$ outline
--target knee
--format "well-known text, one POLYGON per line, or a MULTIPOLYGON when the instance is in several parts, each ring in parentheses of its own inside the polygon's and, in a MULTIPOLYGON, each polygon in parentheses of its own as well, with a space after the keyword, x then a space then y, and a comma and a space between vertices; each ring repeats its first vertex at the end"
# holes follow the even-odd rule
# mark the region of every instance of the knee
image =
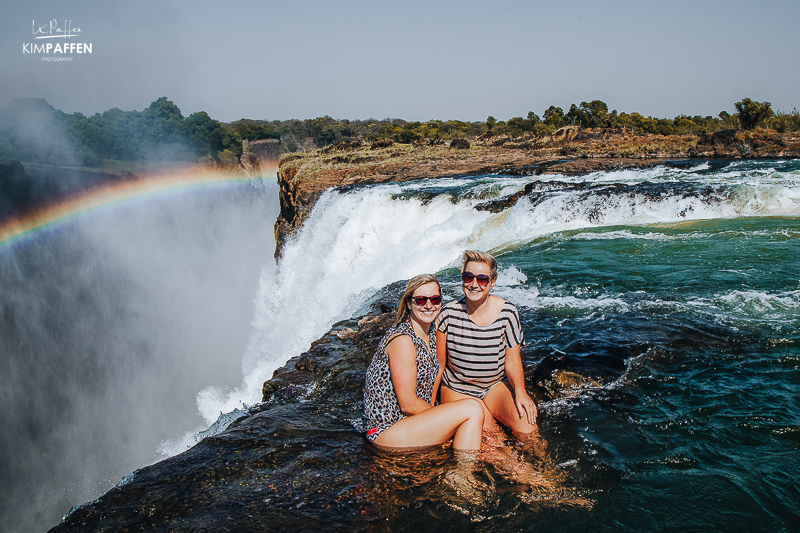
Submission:
POLYGON ((463 399, 465 413, 466 413, 469 419, 473 419, 480 422, 482 424, 484 419, 485 413, 483 405, 481 401, 473 398, 469 398, 467 399, 463 399))
POLYGON ((513 420, 509 427, 514 433, 526 435, 532 433, 536 428, 536 426, 530 424, 527 420, 523 419, 513 420))

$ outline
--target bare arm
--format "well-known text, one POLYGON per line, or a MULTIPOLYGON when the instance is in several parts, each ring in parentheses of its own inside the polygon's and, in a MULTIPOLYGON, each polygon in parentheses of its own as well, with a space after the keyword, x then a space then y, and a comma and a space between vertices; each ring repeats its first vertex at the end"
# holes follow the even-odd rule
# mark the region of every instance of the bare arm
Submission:
POLYGON ((527 415, 527 419, 530 424, 536 424, 537 413, 537 409, 534 402, 527 393, 525 386, 525 380, 523 367, 521 359, 521 345, 505 349, 505 369, 508 380, 514 392, 514 397, 517 410, 520 418, 527 415))
POLYGON ((446 362, 446 334, 436 330, 437 351, 437 355, 439 370, 434 384, 433 395, 431 401, 431 405, 433 405, 435 401, 441 382, 441 380, 446 362))
POLYGON ((431 403, 416 397, 417 384, 416 349, 412 340, 406 335, 400 335, 391 341, 385 350, 389 360, 389 366, 392 383, 402 412, 410 416, 424 411, 432 407, 431 403))

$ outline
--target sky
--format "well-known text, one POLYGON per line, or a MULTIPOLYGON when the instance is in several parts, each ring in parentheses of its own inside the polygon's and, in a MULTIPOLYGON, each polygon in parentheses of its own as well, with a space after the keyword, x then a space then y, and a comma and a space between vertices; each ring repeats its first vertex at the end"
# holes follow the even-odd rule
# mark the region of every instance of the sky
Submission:
POLYGON ((141 110, 162 95, 172 100, 186 116, 201 110, 226 123, 243 118, 268 120, 305 119, 327 115, 337 119, 484 120, 490 115, 501 121, 533 111, 541 116, 551 104, 567 110, 571 104, 600 99, 612 109, 663 118, 735 112, 734 103, 745 97, 772 103, 773 110, 789 112, 800 105, 800 3, 796 0, 669 0, 452 1, 240 0, 236 2, 152 0, 0 0, 0 106, 23 97, 43 98, 60 110, 88 115, 112 109, 141 110), (90 43, 91 53, 36 53, 33 44, 90 43))

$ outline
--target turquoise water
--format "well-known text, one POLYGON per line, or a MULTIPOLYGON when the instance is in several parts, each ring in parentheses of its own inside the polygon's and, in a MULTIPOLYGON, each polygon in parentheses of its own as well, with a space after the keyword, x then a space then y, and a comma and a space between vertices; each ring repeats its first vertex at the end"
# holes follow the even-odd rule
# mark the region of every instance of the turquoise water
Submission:
MULTIPOLYGON (((568 504, 539 508, 500 503, 498 509, 472 511, 470 528, 489 531, 524 530, 555 531, 662 531, 666 530, 775 531, 800 529, 800 350, 800 168, 797 161, 717 162, 682 167, 594 174, 580 177, 522 177, 482 176, 401 186, 392 191, 391 201, 368 200, 385 186, 361 194, 331 195, 331 207, 317 214, 322 222, 338 202, 368 235, 375 210, 396 225, 412 225, 416 240, 405 234, 378 248, 388 259, 371 261, 381 266, 411 263, 414 271, 438 271, 448 296, 459 297, 456 261, 462 248, 488 249, 498 254, 501 275, 495 292, 520 306, 527 342, 522 354, 528 370, 547 357, 558 357, 560 367, 596 378, 599 384, 571 398, 542 403, 542 438, 547 451, 537 460, 552 467, 572 491, 593 501, 591 509, 568 504), (536 193, 502 213, 477 215, 474 205, 509 194, 533 182, 536 193), (352 197, 370 206, 362 214, 352 197)), ((430 530, 462 527, 446 520, 423 524, 410 505, 389 521, 430 530)))
POLYGON ((183 454, 127 476, 119 488, 71 513, 61 530, 134 529, 157 523, 156 530, 212 530, 221 524, 233 530, 434 531, 800 531, 800 325, 800 161, 726 162, 722 161, 568 177, 490 175, 360 187, 324 193, 303 228, 285 248, 280 263, 264 265, 256 293, 252 335, 243 354, 221 354, 244 370, 241 387, 205 387, 195 398, 201 412, 214 414, 259 402, 262 382, 336 324, 350 326, 377 301, 395 301, 403 280, 422 272, 438 273, 446 298, 459 297, 458 258, 464 248, 486 249, 498 255, 501 270, 495 292, 519 306, 526 338, 523 357, 532 392, 541 393, 535 379, 542 367, 556 368, 592 378, 593 385, 540 403, 540 436, 529 444, 505 443, 517 466, 533 469, 541 483, 522 483, 498 457, 482 456, 475 465, 475 476, 495 487, 494 496, 483 502, 465 501, 443 481, 455 465, 449 450, 386 456, 375 452, 347 421, 361 414, 361 386, 368 356, 358 346, 329 339, 314 348, 330 352, 314 382, 288 387, 224 434, 206 439, 183 454), (526 188, 530 193, 509 209, 493 212, 475 207, 526 188))
POLYGON ((590 529, 641 531, 703 529, 731 531, 765 531, 794 530, 800 526, 800 491, 796 482, 800 468, 800 221, 796 218, 744 218, 696 222, 655 228, 617 227, 563 233, 502 256, 502 263, 522 271, 528 281, 507 290, 509 299, 522 301, 527 340, 526 359, 531 363, 552 352, 562 352, 578 366, 598 367, 609 377, 607 385, 569 401, 542 408, 554 418, 545 427, 544 435, 574 434, 574 458, 584 463, 582 476, 597 502, 585 520, 590 529))

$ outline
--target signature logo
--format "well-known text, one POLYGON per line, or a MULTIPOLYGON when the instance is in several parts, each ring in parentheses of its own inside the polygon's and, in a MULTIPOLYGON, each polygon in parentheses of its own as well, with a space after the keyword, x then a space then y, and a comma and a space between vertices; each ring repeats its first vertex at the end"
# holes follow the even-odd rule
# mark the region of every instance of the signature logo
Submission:
MULTIPOLYGON (((73 61, 75 54, 93 54, 93 44, 84 42, 54 42, 39 41, 22 43, 22 53, 40 55, 42 61, 73 61)), ((72 19, 66 19, 62 22, 56 19, 52 19, 45 23, 37 23, 34 18, 31 25, 31 29, 34 40, 61 39, 69 40, 82 36, 82 29, 73 25, 72 19)))
POLYGON ((56 19, 52 19, 47 23, 37 27, 36 20, 32 20, 32 32, 36 39, 66 38, 68 39, 77 36, 83 31, 79 28, 72 28, 72 20, 65 20, 62 27, 56 19))

